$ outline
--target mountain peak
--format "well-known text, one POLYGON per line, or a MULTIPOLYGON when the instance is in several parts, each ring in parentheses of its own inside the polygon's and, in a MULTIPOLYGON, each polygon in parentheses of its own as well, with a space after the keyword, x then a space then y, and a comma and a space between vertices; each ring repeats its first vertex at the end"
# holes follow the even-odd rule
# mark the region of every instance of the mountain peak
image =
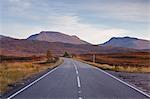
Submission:
POLYGON ((124 36, 126 37, 113 37, 110 39, 139 39, 134 37, 124 36))
POLYGON ((76 39, 81 39, 75 35, 72 35, 72 37, 76 39))
POLYGON ((88 44, 88 43, 80 39, 79 38, 79 37, 73 35, 73 36, 68 35, 60 32, 52 31, 41 31, 40 33, 33 35, 32 35, 28 38, 26 39, 31 40, 37 40, 41 41, 54 42, 56 42, 69 43, 74 44, 88 44))
POLYGON ((59 33, 61 32, 52 31, 42 31, 38 34, 48 33, 52 33, 50 34, 54 33, 52 34, 59 33))
POLYGON ((139 49, 150 49, 150 41, 136 38, 127 36, 125 37, 113 37, 108 41, 101 45, 106 46, 122 47, 130 48, 139 49))

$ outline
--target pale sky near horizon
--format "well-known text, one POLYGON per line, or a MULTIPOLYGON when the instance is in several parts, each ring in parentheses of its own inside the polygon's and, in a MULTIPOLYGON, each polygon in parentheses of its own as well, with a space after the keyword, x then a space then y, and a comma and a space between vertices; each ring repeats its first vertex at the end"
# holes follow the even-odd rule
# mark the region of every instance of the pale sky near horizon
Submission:
POLYGON ((108 40, 112 37, 120 37, 127 36, 150 40, 150 0, 0 0, 1 4, 0 11, 1 18, 0 19, 1 26, 0 31, 2 35, 9 36, 17 38, 26 38, 31 35, 39 33, 41 31, 56 31, 71 35, 75 35, 82 39, 94 44, 99 44, 104 42, 108 40))

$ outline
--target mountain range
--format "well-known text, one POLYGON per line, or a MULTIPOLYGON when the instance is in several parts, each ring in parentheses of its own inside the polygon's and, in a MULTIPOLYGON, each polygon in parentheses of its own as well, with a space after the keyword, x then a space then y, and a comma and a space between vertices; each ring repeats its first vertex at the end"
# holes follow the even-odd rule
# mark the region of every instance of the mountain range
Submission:
MULTIPOLYGON (((75 36, 66 35, 66 34, 60 32, 48 31, 43 31, 37 34, 33 35, 32 35, 26 39, 29 40, 36 40, 40 41, 55 42, 69 43, 72 44, 91 44, 85 41, 80 39, 79 37, 75 36)), ((102 44, 99 45, 102 46, 106 46, 121 47, 127 48, 140 49, 150 49, 150 41, 136 38, 132 37, 112 37, 110 40, 102 44)))
POLYGON ((39 33, 38 34, 32 35, 26 39, 18 39, 0 35, 0 49, 1 55, 17 56, 36 55, 41 55, 45 54, 47 50, 51 50, 55 55, 61 55, 66 51, 70 53, 77 54, 96 53, 117 53, 130 52, 145 51, 149 51, 150 48, 149 47, 150 41, 146 40, 139 39, 135 38, 127 37, 114 37, 105 43, 98 45, 93 45, 75 36, 72 36, 68 35, 58 32, 47 31, 43 31, 39 33))

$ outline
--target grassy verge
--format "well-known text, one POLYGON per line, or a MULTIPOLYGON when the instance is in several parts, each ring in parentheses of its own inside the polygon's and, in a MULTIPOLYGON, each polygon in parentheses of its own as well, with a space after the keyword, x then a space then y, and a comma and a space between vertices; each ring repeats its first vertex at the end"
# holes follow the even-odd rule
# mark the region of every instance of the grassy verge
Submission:
MULTIPOLYGON (((96 54, 95 57, 95 62, 101 64, 109 64, 111 66, 131 66, 135 67, 133 66, 138 67, 149 67, 150 65, 150 53, 148 52, 129 52, 127 53, 121 53, 105 54, 96 54)), ((80 54, 82 55, 78 55, 77 58, 87 61, 93 61, 93 55, 91 54, 80 54)))
POLYGON ((113 65, 113 66, 106 64, 93 63, 93 62, 86 61, 79 59, 75 58, 75 59, 84 63, 86 63, 96 67, 100 68, 104 70, 120 71, 127 72, 135 72, 146 73, 150 73, 150 66, 120 66, 116 65, 118 66, 113 65))
POLYGON ((46 62, 46 60, 25 62, 2 62, 0 65, 0 92, 1 94, 9 90, 9 88, 10 90, 12 86, 14 83, 18 83, 17 82, 27 78, 33 75, 38 74, 38 73, 48 69, 53 68, 57 66, 62 63, 64 62, 62 61, 64 60, 60 59, 55 62, 50 63, 46 62))

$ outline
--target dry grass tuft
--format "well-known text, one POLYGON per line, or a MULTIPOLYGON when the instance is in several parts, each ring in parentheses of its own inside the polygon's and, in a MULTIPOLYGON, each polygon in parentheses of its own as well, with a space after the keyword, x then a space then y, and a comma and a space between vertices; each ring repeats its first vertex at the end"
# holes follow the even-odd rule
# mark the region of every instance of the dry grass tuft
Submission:
POLYGON ((107 69, 117 71, 134 72, 140 72, 149 73, 150 71, 150 52, 129 52, 127 53, 121 53, 105 54, 96 54, 96 57, 95 62, 97 63, 93 63, 92 60, 92 54, 84 54, 76 56, 77 59, 83 60, 87 63, 103 69, 107 69))
POLYGON ((25 62, 2 62, 0 65, 0 93, 2 93, 10 89, 11 87, 9 85, 13 84, 26 78, 33 75, 50 68, 53 68, 58 65, 62 63, 63 62, 59 60, 59 63, 58 61, 55 63, 48 63, 44 61, 46 60, 41 60, 43 61, 39 61, 25 62), (39 63, 43 62, 42 63, 42 64, 39 63))
POLYGON ((102 69, 105 70, 121 71, 126 72, 133 72, 146 73, 150 73, 150 66, 121 66, 115 65, 117 66, 113 65, 113 66, 106 64, 94 63, 89 61, 85 61, 80 59, 76 59, 76 60, 89 64, 102 69))

